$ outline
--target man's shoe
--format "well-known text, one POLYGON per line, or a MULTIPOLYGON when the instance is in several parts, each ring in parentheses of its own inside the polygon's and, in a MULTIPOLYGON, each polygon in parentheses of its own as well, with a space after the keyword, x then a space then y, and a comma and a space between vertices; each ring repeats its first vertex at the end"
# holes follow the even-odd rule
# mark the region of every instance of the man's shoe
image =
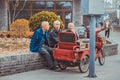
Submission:
POLYGON ((60 68, 55 66, 49 69, 51 70, 55 70, 56 71, 60 70, 60 68))
POLYGON ((62 70, 59 68, 54 69, 55 72, 60 72, 62 70))

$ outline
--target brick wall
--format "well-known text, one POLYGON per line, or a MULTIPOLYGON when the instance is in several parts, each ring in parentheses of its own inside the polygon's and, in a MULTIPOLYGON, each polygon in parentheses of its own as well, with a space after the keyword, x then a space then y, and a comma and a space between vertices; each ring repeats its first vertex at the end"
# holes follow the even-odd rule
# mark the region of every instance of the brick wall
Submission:
POLYGON ((45 62, 44 58, 37 53, 27 53, 23 54, 14 54, 1 56, 0 54, 0 76, 3 76, 17 73, 24 72, 32 70, 40 69, 44 67, 45 67, 46 62, 45 62))

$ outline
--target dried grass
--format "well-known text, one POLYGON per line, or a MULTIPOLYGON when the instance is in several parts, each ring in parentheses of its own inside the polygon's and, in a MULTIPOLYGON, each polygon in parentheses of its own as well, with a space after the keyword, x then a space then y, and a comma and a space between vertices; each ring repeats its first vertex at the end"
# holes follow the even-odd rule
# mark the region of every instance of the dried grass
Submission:
POLYGON ((29 50, 29 45, 30 39, 26 38, 0 38, 0 54, 7 54, 11 53, 9 54, 14 53, 22 53, 30 51, 29 50))

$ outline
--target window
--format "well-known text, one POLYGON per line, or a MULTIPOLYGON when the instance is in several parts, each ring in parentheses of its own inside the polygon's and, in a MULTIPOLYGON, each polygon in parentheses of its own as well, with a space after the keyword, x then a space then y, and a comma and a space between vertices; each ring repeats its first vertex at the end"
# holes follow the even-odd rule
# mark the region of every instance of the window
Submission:
POLYGON ((62 13, 60 12, 58 12, 56 13, 58 17, 62 19, 62 13))
MULTIPOLYGON (((73 6, 72 1, 61 1, 63 2, 59 1, 45 1, 47 0, 43 1, 38 0, 40 1, 35 0, 37 1, 30 1, 28 0, 25 4, 24 8, 22 9, 24 10, 21 10, 19 14, 18 14, 16 19, 20 18, 24 18, 29 19, 30 17, 31 16, 41 11, 48 11, 55 12, 58 16, 59 17, 60 17, 65 25, 66 27, 68 23, 72 21, 72 8, 73 6)), ((13 14, 14 10, 15 1, 11 1, 10 4, 11 18, 13 18, 13 14)), ((25 1, 20 1, 18 6, 15 11, 17 13, 23 6, 24 2, 25 1)))
POLYGON ((45 9, 46 7, 46 3, 44 2, 39 2, 35 1, 37 2, 32 2, 32 9, 45 9))
MULTIPOLYGON (((29 9, 30 7, 30 2, 28 1, 24 2, 26 1, 20 1, 18 4, 18 5, 17 9, 21 9, 23 7, 25 9, 29 9), (25 3, 25 7, 24 5, 25 3)), ((15 5, 15 4, 16 3, 12 4, 15 5)))
POLYGON ((59 9, 70 9, 68 10, 72 9, 72 2, 56 2, 56 8, 59 9))
POLYGON ((46 5, 47 9, 54 9, 54 2, 46 2, 46 5))
POLYGON ((72 20, 71 12, 66 12, 65 15, 65 28, 67 28, 68 24, 68 23, 72 21, 71 18, 72 20))

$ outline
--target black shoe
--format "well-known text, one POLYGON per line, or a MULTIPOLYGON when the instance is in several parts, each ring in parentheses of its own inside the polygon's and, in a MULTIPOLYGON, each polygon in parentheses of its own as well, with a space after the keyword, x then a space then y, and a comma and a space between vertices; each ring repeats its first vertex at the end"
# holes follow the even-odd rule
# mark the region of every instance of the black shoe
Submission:
POLYGON ((55 67, 51 67, 50 70, 56 70, 54 71, 60 70, 58 67, 54 66, 55 67))

